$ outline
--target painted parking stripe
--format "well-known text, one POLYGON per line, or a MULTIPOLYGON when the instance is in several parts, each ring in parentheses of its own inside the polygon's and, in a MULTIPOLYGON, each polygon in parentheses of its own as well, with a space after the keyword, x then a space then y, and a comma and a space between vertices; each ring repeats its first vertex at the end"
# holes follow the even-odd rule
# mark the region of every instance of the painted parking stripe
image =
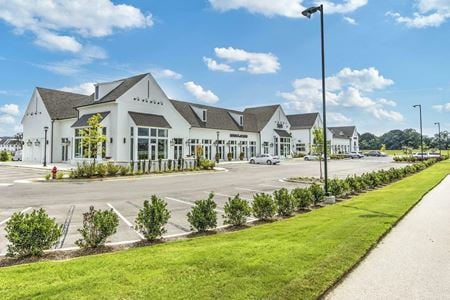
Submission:
POLYGON ((0 183, 0 187, 8 187, 14 185, 11 183, 0 183))
POLYGON ((126 219, 116 208, 109 203, 106 204, 118 215, 121 220, 128 226, 137 234, 143 239, 145 239, 145 238, 139 231, 135 230, 133 224, 126 219))
MULTIPOLYGON (((214 192, 214 195, 230 198, 234 198, 234 196, 221 193, 214 192)), ((252 201, 252 199, 240 196, 240 198, 241 198, 248 201, 252 201)), ((204 191, 204 193, 208 194, 211 192, 204 191)))
MULTIPOLYGON (((190 232, 190 229, 187 228, 173 222, 169 221, 167 223, 185 232, 190 232)), ((127 203, 134 207, 138 209, 141 209, 141 207, 135 204, 130 201, 126 201, 126 203, 127 203)), ((186 210, 184 209, 183 209, 181 210, 186 210)), ((172 211, 174 211, 173 209, 172 211)))
POLYGON ((280 186, 269 184, 258 184, 261 186, 269 187, 280 188, 280 186))
POLYGON ((32 183, 32 181, 24 179, 20 179, 22 180, 15 180, 12 182, 22 184, 27 184, 32 183))
MULTIPOLYGON (((0 222, 0 226, 1 226, 6 223, 12 218, 10 217, 9 217, 3 221, 0 222)), ((32 209, 32 207, 29 207, 25 208, 25 209, 20 212, 23 213, 24 213, 32 209)))
POLYGON ((63 225, 62 234, 60 240, 56 246, 55 245, 55 249, 60 249, 63 247, 66 237, 67 236, 69 227, 71 223, 75 207, 75 205, 71 205, 70 207, 64 223, 63 225))
POLYGON ((235 187, 235 189, 249 191, 259 193, 267 193, 267 191, 263 191, 259 190, 251 189, 239 187, 235 187))
MULTIPOLYGON (((195 203, 190 202, 182 200, 169 197, 165 197, 166 199, 171 200, 177 202, 186 204, 190 206, 195 206, 195 203)), ((216 212, 224 213, 224 211, 219 209, 215 209, 216 212)))

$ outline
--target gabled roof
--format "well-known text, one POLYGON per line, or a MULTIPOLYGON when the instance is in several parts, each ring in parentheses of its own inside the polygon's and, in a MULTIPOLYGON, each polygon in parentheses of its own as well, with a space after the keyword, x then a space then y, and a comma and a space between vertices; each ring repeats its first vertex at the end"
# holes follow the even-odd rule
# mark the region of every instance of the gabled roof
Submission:
POLYGON ((334 138, 347 138, 347 139, 352 137, 354 132, 355 132, 356 128, 355 126, 344 126, 340 127, 331 127, 327 128, 332 132, 334 138))
POLYGON ((150 73, 146 73, 127 78, 116 80, 114 81, 122 81, 117 87, 112 90, 107 94, 100 99, 96 100, 95 102, 93 98, 92 97, 92 102, 84 105, 79 105, 82 106, 93 105, 97 104, 113 102, 117 100, 118 98, 124 94, 136 84, 146 76, 150 73))
POLYGON ((287 118, 291 126, 291 130, 302 129, 308 129, 312 128, 316 121, 319 116, 319 113, 306 113, 308 114, 303 114, 287 115, 287 118))
POLYGON ((239 111, 193 103, 175 100, 170 100, 175 108, 192 127, 228 130, 233 131, 239 131, 258 132, 256 119, 254 115, 239 111), (192 108, 193 107, 207 110, 207 122, 203 122, 197 115, 192 108), (240 126, 233 118, 230 113, 240 114, 243 115, 243 126, 240 126))
POLYGON ((286 131, 287 130, 274 129, 274 130, 277 134, 279 137, 288 138, 292 137, 291 134, 286 131))
POLYGON ((87 114, 84 115, 75 122, 71 127, 85 127, 89 125, 88 123, 90 118, 95 115, 98 114, 100 114, 102 118, 103 121, 107 115, 111 112, 107 111, 107 112, 103 112, 87 114))
POLYGON ((279 105, 269 105, 271 106, 267 106, 257 107, 247 108, 244 110, 244 114, 249 114, 253 115, 256 119, 256 131, 258 132, 262 130, 265 127, 272 117, 277 109, 281 106, 279 105))
POLYGON ((163 116, 159 115, 141 113, 133 112, 128 112, 130 116, 134 122, 136 126, 152 127, 167 128, 171 128, 170 124, 168 122, 163 116))
POLYGON ((36 88, 41 97, 46 109, 50 116, 51 120, 57 120, 73 118, 77 118, 78 114, 76 107, 84 105, 93 101, 93 95, 89 96, 85 95, 67 92, 50 89, 39 87, 36 88))

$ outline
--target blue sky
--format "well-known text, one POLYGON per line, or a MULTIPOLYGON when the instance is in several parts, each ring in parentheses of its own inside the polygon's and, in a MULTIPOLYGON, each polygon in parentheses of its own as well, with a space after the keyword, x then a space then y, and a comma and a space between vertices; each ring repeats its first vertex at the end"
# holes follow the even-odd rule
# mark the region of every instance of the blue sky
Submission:
MULTIPOLYGON (((314 1, 290 0, 158 0, 138 1, 82 0, 78 1, 60 0, 51 2, 0 0, 0 135, 9 135, 20 129, 20 119, 35 86, 39 86, 88 93, 92 88, 92 83, 111 80, 146 72, 152 72, 170 97, 179 99, 212 104, 231 108, 280 103, 289 114, 321 110, 320 87, 320 31, 318 15, 309 20, 298 15, 303 8, 315 4, 314 1)), ((377 0, 325 1, 326 53, 329 112, 329 123, 336 125, 355 124, 361 132, 370 131, 378 134, 394 128, 418 128, 418 112, 411 108, 413 104, 421 103, 423 107, 425 133, 432 134, 436 131, 433 122, 441 121, 443 129, 450 129, 450 0, 385 1, 377 0)))

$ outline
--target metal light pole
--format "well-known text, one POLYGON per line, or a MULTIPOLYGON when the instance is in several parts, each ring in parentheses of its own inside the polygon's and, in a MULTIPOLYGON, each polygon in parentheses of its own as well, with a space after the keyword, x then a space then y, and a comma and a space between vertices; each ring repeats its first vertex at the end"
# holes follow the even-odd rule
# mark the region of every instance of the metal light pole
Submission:
POLYGON ((417 104, 419 105, 413 105, 413 108, 419 108, 420 122, 420 126, 421 144, 421 157, 422 161, 424 160, 423 141, 423 134, 422 117, 422 108, 421 104, 417 104))
POLYGON ((326 98, 325 75, 325 53, 324 30, 324 14, 323 5, 315 7, 311 7, 302 12, 302 16, 303 15, 308 18, 311 18, 311 15, 317 12, 320 12, 321 20, 321 45, 322 67, 322 91, 323 113, 323 133, 324 141, 323 139, 324 147, 324 169, 325 181, 324 186, 326 195, 328 195, 328 168, 327 155, 328 157, 327 150, 327 132, 326 109, 326 98))
POLYGON ((43 166, 46 167, 47 165, 46 154, 47 150, 46 152, 47 146, 47 133, 49 128, 50 127, 46 126, 44 128, 44 157, 43 166))
POLYGON ((442 145, 441 138, 441 131, 440 122, 437 122, 433 124, 438 126, 438 142, 439 152, 441 156, 441 143, 442 145))

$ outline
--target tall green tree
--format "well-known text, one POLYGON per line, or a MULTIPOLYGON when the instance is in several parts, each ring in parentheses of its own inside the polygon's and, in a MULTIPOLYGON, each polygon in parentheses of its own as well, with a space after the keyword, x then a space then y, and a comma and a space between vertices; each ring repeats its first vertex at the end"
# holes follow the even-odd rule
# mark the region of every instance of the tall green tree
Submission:
POLYGON ((103 127, 105 126, 101 125, 102 117, 100 114, 94 114, 88 121, 88 127, 81 130, 82 142, 83 147, 84 151, 84 156, 89 158, 93 158, 93 162, 95 167, 97 157, 102 154, 103 154, 105 150, 103 145, 106 141, 106 137, 103 133, 103 127))

